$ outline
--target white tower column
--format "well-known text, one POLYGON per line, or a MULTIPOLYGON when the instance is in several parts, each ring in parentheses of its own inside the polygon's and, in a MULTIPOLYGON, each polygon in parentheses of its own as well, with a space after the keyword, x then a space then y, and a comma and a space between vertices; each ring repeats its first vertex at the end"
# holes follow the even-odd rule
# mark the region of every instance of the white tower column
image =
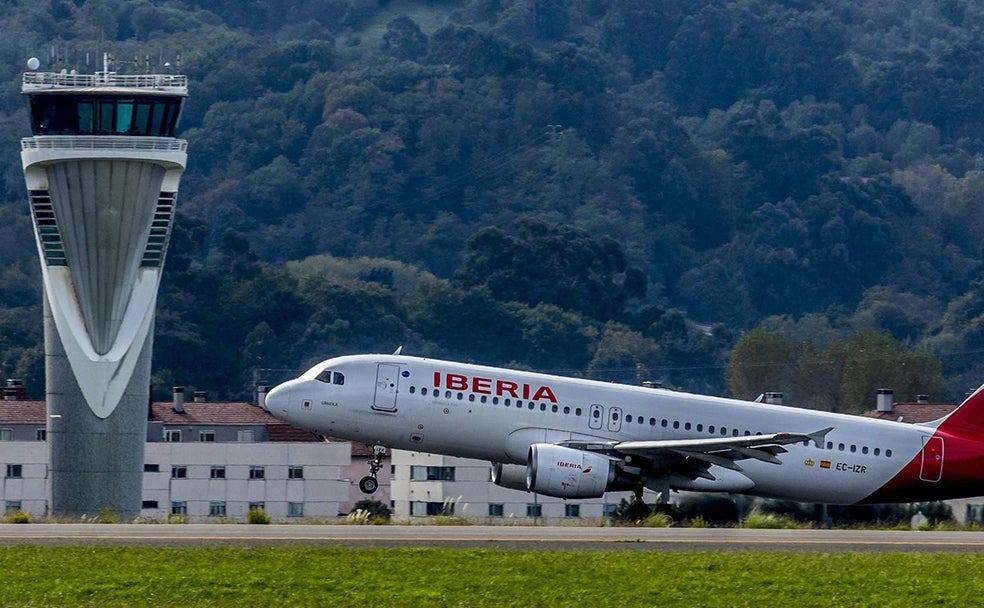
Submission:
POLYGON ((90 76, 26 72, 22 92, 30 98, 33 136, 22 140, 22 160, 42 268, 45 307, 46 397, 48 412, 49 510, 55 514, 78 515, 111 511, 128 520, 139 515, 142 499, 142 480, 156 296, 171 226, 179 181, 186 162, 186 142, 172 137, 188 87, 184 76, 156 75, 123 76, 107 71, 90 76))

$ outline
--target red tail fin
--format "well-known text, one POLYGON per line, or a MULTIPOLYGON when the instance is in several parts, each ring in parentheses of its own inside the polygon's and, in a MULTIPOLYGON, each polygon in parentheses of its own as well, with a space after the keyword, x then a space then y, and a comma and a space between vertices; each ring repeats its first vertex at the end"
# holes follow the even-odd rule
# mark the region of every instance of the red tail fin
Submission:
POLYGON ((977 432, 984 434, 984 386, 981 386, 950 414, 943 419, 938 428, 950 432, 955 432, 959 429, 973 429, 977 432))

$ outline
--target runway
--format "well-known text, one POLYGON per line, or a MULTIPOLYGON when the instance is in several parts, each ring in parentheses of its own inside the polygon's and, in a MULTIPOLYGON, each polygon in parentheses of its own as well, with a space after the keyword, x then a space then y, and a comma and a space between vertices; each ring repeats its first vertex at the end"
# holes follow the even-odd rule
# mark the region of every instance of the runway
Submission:
POLYGON ((984 532, 857 531, 853 530, 767 530, 704 528, 628 528, 573 526, 476 526, 388 525, 382 526, 334 525, 158 524, 0 524, 0 546, 10 544, 200 547, 271 547, 294 546, 370 548, 407 547, 490 548, 534 550, 701 551, 910 552, 984 553, 984 532))

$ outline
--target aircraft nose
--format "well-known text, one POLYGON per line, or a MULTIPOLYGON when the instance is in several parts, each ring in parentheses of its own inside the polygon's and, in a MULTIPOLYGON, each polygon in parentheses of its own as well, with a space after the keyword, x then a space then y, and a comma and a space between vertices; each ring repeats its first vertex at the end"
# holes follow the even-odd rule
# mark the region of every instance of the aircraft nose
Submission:
POLYGON ((290 394, 290 387, 286 384, 282 384, 275 387, 267 393, 265 402, 267 410, 275 416, 279 417, 287 412, 290 394))

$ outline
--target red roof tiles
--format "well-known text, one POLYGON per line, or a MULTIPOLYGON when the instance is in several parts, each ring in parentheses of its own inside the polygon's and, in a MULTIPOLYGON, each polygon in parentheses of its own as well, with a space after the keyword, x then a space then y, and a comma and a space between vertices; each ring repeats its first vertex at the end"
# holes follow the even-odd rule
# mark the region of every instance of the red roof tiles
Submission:
POLYGON ((952 412, 959 404, 896 403, 895 403, 891 412, 868 411, 862 415, 866 417, 895 421, 901 418, 901 422, 912 423, 921 423, 933 421, 943 417, 952 412))
MULTIPOLYGON (((184 405, 185 413, 174 412, 172 402, 156 402, 151 405, 151 421, 156 421, 171 425, 221 425, 262 426, 266 427, 270 441, 289 442, 313 442, 322 440, 320 436, 289 425, 277 419, 261 408, 245 403, 221 402, 186 402, 184 405)), ((44 401, 36 401, 2 400, 0 404, 0 423, 15 424, 46 424, 46 407, 44 401)))
POLYGON ((46 424, 46 406, 44 401, 28 401, 4 400, 0 402, 0 422, 11 424, 46 424))

